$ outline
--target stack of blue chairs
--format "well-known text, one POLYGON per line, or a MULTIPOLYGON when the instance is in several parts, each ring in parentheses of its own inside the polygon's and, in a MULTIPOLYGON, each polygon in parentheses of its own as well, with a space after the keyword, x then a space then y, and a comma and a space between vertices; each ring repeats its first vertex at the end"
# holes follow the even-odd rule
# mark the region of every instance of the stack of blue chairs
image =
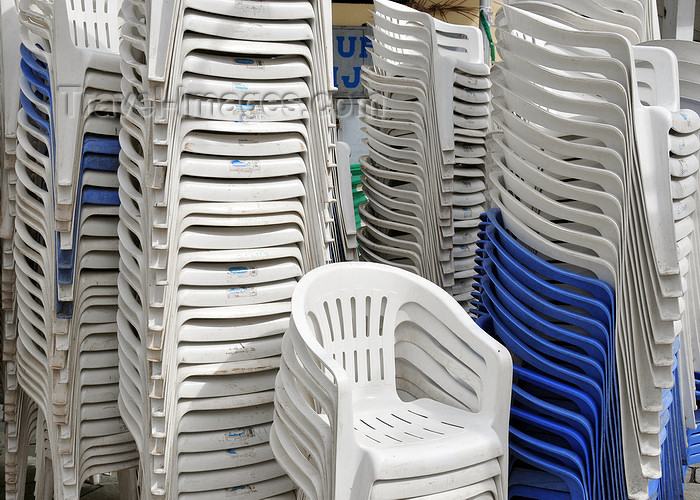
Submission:
POLYGON ((510 431, 510 465, 509 498, 574 499, 626 499, 620 430, 618 385, 615 360, 614 293, 604 282, 567 271, 534 254, 513 238, 505 229, 498 209, 493 209, 482 215, 473 310, 479 324, 507 346, 514 358, 514 376, 510 431))
MULTIPOLYGON (((61 250, 58 235, 56 239, 57 271, 56 278, 57 290, 59 285, 72 289, 75 273, 75 265, 76 251, 80 234, 79 228, 83 213, 83 207, 90 205, 94 206, 119 207, 119 201, 117 173, 119 163, 119 153, 120 149, 118 137, 93 134, 86 134, 83 140, 83 144, 77 190, 77 194, 74 215, 74 227, 72 241, 72 248, 61 250), (110 174, 101 178, 107 182, 90 184, 90 178, 85 172, 104 172, 110 174)), ((57 316, 64 318, 72 317, 73 312, 73 300, 61 300, 57 294, 57 316)), ((118 211, 110 214, 114 219, 113 224, 117 223, 118 211)))

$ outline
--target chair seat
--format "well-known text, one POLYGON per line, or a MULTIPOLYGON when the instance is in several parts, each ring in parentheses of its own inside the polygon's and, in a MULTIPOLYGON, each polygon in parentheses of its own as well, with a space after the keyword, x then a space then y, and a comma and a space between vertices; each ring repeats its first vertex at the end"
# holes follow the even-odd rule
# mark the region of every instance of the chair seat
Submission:
POLYGON ((502 456, 504 450, 496 432, 479 415, 431 400, 421 399, 410 402, 403 402, 397 399, 393 401, 364 400, 360 408, 355 407, 354 436, 357 444, 371 462, 376 480, 395 479, 437 474, 478 464, 502 456))

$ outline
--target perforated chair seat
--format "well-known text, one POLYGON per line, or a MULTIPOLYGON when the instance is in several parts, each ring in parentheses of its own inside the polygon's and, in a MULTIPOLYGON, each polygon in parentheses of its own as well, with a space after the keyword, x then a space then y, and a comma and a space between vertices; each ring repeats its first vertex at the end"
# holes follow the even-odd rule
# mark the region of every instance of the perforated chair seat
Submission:
POLYGON ((503 450, 497 434, 479 415, 428 399, 420 399, 409 402, 368 399, 355 407, 354 438, 370 463, 378 480, 396 479, 440 473, 481 463, 502 456, 503 450), (465 446, 455 446, 455 442, 463 442, 465 446))

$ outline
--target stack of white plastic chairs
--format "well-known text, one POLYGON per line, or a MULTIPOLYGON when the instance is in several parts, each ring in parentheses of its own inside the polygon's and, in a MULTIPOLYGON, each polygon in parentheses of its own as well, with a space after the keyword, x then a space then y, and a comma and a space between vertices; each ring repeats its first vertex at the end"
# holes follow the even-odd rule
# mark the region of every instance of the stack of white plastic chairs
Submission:
MULTIPOLYGON (((671 40, 665 39, 649 41, 644 45, 663 47, 673 51, 678 60, 679 70, 679 88, 681 100, 681 107, 693 110, 700 115, 700 54, 698 50, 700 43, 684 40, 671 40)), ((686 338, 692 347, 692 361, 695 373, 700 373, 700 286, 698 272, 689 274, 687 293, 683 318, 683 328, 687 334, 686 338)), ((700 153, 696 153, 679 155, 677 163, 672 164, 671 173, 677 182, 691 183, 687 176, 695 177, 700 165, 700 153)), ((691 270, 700 270, 700 252, 692 252, 691 270)), ((693 248, 700 248, 700 234, 696 230, 691 234, 693 248)), ((693 211, 691 215, 693 219, 692 226, 697 228, 697 211, 693 211)), ((696 208, 700 202, 695 191, 694 203, 696 208)), ((692 412, 685 417, 694 419, 692 412)))
MULTIPOLYGON (((674 379, 689 370, 681 320, 688 280, 692 269, 693 212, 696 183, 694 171, 683 172, 683 164, 696 161, 698 117, 693 111, 679 109, 678 72, 675 56, 665 49, 633 46, 649 36, 641 4, 629 1, 612 9, 595 2, 509 2, 497 17, 499 51, 504 63, 494 73, 494 122, 503 134, 495 143, 494 170, 490 176, 493 203, 500 208, 505 226, 516 238, 545 258, 575 272, 596 277, 614 287, 616 294, 616 348, 620 395, 622 441, 627 491, 631 498, 644 498, 657 494, 663 466, 662 449, 667 432, 666 423, 680 407, 669 408, 674 379)), ((690 385, 683 382, 681 397, 688 403, 690 385)))
POLYGON ((135 444, 118 412, 118 358, 116 330, 117 285, 119 258, 117 241, 118 203, 117 179, 120 84, 118 45, 118 1, 105 1, 90 5, 66 2, 50 3, 29 0, 18 2, 21 40, 19 65, 20 105, 18 116, 16 163, 17 214, 15 223, 14 250, 17 290, 17 374, 21 386, 37 404, 45 423, 46 463, 53 469, 42 477, 57 498, 78 498, 82 483, 90 476, 137 467, 138 457, 135 444))
POLYGON ((274 381, 279 365, 282 335, 287 326, 292 292, 304 271, 330 261, 329 171, 332 166, 330 110, 326 109, 330 87, 330 2, 301 0, 221 2, 150 2, 127 0, 122 5, 121 58, 123 100, 119 184, 121 205, 119 231, 121 256, 119 286, 120 411, 137 442, 141 461, 140 487, 144 498, 190 499, 249 498, 293 498, 294 485, 274 459, 267 439, 272 418, 274 381))
POLYGON ((335 264, 314 270, 302 279, 293 297, 290 324, 283 342, 282 364, 276 381, 274 422, 270 439, 276 457, 307 499, 315 500, 340 499, 350 500, 412 498, 507 499, 508 465, 507 435, 512 365, 509 353, 475 324, 461 306, 439 287, 411 273, 384 265, 357 262, 335 264))
POLYGON ((468 301, 472 281, 479 217, 484 210, 484 176, 485 136, 488 125, 489 81, 489 65, 485 62, 481 34, 477 28, 444 23, 428 15, 387 0, 376 0, 374 17, 373 67, 363 67, 362 81, 369 93, 369 99, 363 102, 362 111, 369 154, 361 158, 364 188, 368 201, 359 210, 365 226, 358 233, 361 257, 368 261, 391 264, 418 274, 450 291, 461 302, 468 301))
MULTIPOLYGON (((683 299, 681 306, 681 320, 676 327, 683 330, 680 336, 683 347, 679 353, 678 373, 683 403, 685 423, 690 428, 695 427, 695 385, 694 366, 698 366, 697 359, 700 319, 700 253, 693 250, 700 247, 700 235, 697 230, 698 176, 698 168, 700 161, 700 120, 698 103, 684 96, 683 76, 698 82, 698 75, 689 77, 681 73, 682 69, 687 73, 687 63, 682 62, 678 53, 663 42, 652 41, 644 46, 666 48, 672 51, 678 60, 678 68, 679 95, 682 110, 673 115, 668 145, 669 167, 677 252, 682 275, 683 299)), ((654 94, 659 91, 654 81, 658 77, 651 66, 643 61, 638 61, 636 69, 640 99, 644 102, 653 102, 659 100, 654 94)))
MULTIPOLYGON (((697 402, 698 396, 700 365, 700 284, 697 270, 700 269, 700 253, 695 251, 689 256, 690 272, 687 278, 687 291, 685 299, 685 308, 682 319, 686 345, 689 353, 685 358, 685 362, 693 368, 682 373, 686 377, 683 381, 694 393, 687 397, 697 402)), ((646 42, 645 45, 663 47, 673 51, 678 60, 679 72, 679 87, 682 107, 700 113, 700 43, 687 40, 673 40, 665 39, 646 42)), ((700 461, 698 451, 700 447, 700 428, 696 425, 700 416, 698 410, 693 411, 695 405, 684 402, 685 421, 687 429, 687 465, 693 465, 700 461)), ((688 176, 697 177, 697 172, 700 165, 700 151, 692 155, 682 157, 682 161, 678 163, 671 173, 675 176, 676 182, 688 183, 688 176)), ((696 188, 693 199, 695 208, 691 215, 693 228, 697 228, 697 208, 700 203, 700 194, 696 188)), ((695 229, 690 236, 693 248, 700 248, 700 235, 695 229)))
POLYGON ((14 172, 16 144, 17 115, 19 103, 19 22, 13 1, 3 0, 0 4, 1 16, 0 45, 3 49, 2 68, 3 89, 2 96, 2 162, 0 193, 0 235, 2 247, 1 263, 2 301, 2 341, 3 363, 2 375, 3 395, 3 416, 5 423, 5 490, 7 498, 23 498, 26 472, 26 459, 29 448, 29 440, 36 421, 37 406, 18 386, 16 374, 16 315, 15 282, 13 248, 16 176, 14 172))

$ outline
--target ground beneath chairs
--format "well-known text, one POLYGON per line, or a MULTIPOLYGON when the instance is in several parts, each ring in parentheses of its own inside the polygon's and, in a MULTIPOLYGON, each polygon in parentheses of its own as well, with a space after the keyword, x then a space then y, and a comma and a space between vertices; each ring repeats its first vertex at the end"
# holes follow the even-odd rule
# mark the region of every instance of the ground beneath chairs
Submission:
POLYGON ((700 500, 700 467, 690 467, 686 475, 686 479, 685 500, 700 500))

